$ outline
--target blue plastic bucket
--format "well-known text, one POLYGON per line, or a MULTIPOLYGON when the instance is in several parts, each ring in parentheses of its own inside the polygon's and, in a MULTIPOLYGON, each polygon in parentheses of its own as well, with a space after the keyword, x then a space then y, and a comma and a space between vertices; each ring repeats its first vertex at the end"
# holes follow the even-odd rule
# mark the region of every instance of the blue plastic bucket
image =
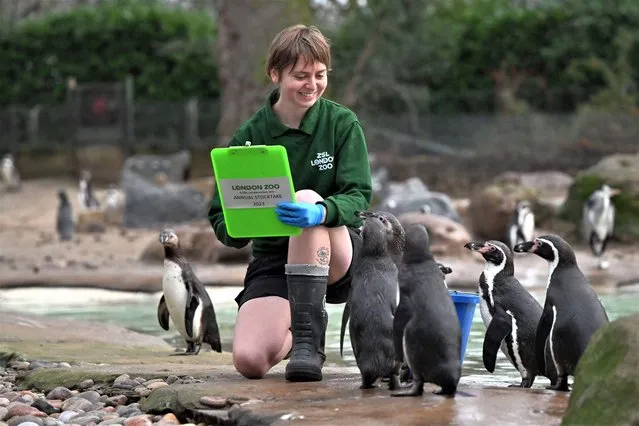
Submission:
POLYGON ((476 306, 480 299, 478 293, 473 293, 453 291, 448 291, 454 302, 461 328, 462 337, 461 352, 461 358, 462 364, 464 359, 467 345, 470 337, 470 333, 476 306))

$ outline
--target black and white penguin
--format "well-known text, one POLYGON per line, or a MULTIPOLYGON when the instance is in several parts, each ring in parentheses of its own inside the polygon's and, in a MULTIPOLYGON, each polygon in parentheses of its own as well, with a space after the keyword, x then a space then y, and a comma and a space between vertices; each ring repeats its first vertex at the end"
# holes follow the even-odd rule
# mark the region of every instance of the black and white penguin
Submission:
POLYGON ((448 287, 446 280, 446 275, 451 274, 452 272, 452 268, 449 267, 438 262, 437 264, 444 278, 444 285, 445 285, 447 289, 448 287))
POLYGON ((507 237, 508 246, 511 250, 517 244, 527 241, 531 241, 534 237, 535 223, 535 217, 530 202, 526 200, 518 201, 513 212, 512 218, 508 228, 507 237))
POLYGON ((397 346, 397 337, 401 335, 401 348, 395 348, 397 353, 402 353, 412 375, 412 387, 391 393, 392 396, 419 396, 423 394, 423 387, 425 382, 434 383, 442 388, 434 393, 450 397, 455 397, 461 373, 461 329, 453 301, 445 285, 442 272, 430 251, 429 237, 426 227, 419 223, 412 223, 405 228, 406 238, 403 257, 399 269, 398 278, 401 294, 399 304, 396 311, 393 328, 397 346))
POLYGON ((600 259, 599 268, 606 269, 609 267, 609 263, 603 256, 608 242, 614 232, 615 212, 615 206, 611 199, 613 196, 617 195, 622 191, 604 184, 601 188, 594 191, 584 203, 582 215, 582 232, 590 247, 593 254, 600 259))
POLYGON ((159 323, 164 330, 169 330, 169 316, 176 328, 187 344, 186 351, 172 355, 197 355, 203 343, 208 343, 215 352, 222 352, 220 336, 214 307, 206 290, 195 274, 183 255, 177 234, 172 229, 165 229, 160 234, 159 238, 164 247, 165 256, 162 283, 163 294, 158 304, 157 315, 159 323))
POLYGON ((361 211, 355 213, 364 221, 362 233, 363 244, 357 262, 353 265, 350 292, 343 312, 340 335, 340 353, 342 353, 346 323, 349 322, 349 332, 352 349, 362 380, 360 388, 365 389, 373 387, 377 379, 389 378, 389 389, 393 390, 399 387, 399 362, 396 356, 393 340, 393 322, 395 310, 397 306, 398 272, 396 261, 400 257, 404 242, 404 229, 394 215, 386 212, 371 212, 361 211))
POLYGON ((21 182, 19 173, 17 169, 13 155, 9 153, 4 156, 1 163, 0 168, 0 172, 5 186, 8 191, 17 191, 20 187, 21 182))
POLYGON ((56 223, 56 228, 60 241, 68 241, 72 239, 74 234, 75 225, 74 223, 72 207, 65 191, 61 189, 58 192, 58 197, 59 201, 58 205, 56 223))
POLYGON ((551 234, 541 236, 531 241, 516 245, 513 251, 534 253, 548 262, 549 266, 548 281, 544 308, 536 333, 536 357, 540 370, 544 371, 544 353, 547 343, 549 348, 558 378, 556 384, 547 388, 562 391, 568 391, 568 375, 574 375, 575 369, 593 334, 610 320, 599 298, 578 266, 573 249, 566 241, 557 235, 551 234))
POLYGON ((80 208, 84 210, 96 209, 100 207, 100 203, 99 202, 94 195, 93 191, 92 180, 92 176, 89 170, 83 170, 80 175, 78 186, 79 186, 78 197, 80 208))
POLYGON ((508 247, 500 241, 491 240, 485 242, 473 241, 468 243, 463 247, 481 254, 486 261, 484 269, 479 278, 480 313, 486 329, 483 346, 483 360, 486 370, 493 373, 495 368, 497 352, 500 348, 508 360, 520 373, 522 380, 519 385, 509 385, 527 388, 532 386, 537 375, 547 376, 553 384, 557 380, 553 365, 547 372, 538 370, 535 351, 535 342, 537 327, 542 314, 542 307, 536 300, 522 285, 514 275, 514 266, 512 253, 508 247))

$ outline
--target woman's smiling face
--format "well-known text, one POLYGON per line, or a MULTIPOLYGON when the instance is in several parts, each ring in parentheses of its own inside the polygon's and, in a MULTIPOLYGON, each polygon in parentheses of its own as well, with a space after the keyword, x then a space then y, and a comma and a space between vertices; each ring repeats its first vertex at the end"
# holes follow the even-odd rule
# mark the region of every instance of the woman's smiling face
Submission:
POLYGON ((327 86, 327 67, 324 63, 306 61, 305 58, 299 58, 294 66, 286 68, 280 73, 273 69, 270 74, 273 83, 279 84, 280 90, 280 101, 301 110, 305 111, 312 107, 315 103, 323 94, 327 86))

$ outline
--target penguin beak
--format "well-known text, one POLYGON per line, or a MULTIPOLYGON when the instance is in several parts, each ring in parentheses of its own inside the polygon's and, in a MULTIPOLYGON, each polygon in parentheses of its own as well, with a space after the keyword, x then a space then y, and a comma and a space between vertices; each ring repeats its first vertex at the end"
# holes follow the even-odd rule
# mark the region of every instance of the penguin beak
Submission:
POLYGON ((168 235, 165 233, 161 233, 159 239, 160 243, 166 243, 168 239, 168 235))
POLYGON ((367 211, 357 211, 356 210, 355 215, 361 219, 366 219, 375 217, 375 213, 367 211))
POLYGON ((480 253, 484 253, 488 251, 489 247, 485 242, 472 241, 468 243, 463 246, 467 249, 468 249, 472 251, 476 251, 480 253))
POLYGON ((622 191, 620 189, 616 188, 611 188, 610 194, 612 195, 610 196, 615 196, 620 194, 622 191))
POLYGON ((532 241, 527 241, 529 242, 524 242, 516 245, 512 248, 514 252, 522 253, 531 252, 529 253, 534 253, 537 248, 537 246, 536 242, 532 241))

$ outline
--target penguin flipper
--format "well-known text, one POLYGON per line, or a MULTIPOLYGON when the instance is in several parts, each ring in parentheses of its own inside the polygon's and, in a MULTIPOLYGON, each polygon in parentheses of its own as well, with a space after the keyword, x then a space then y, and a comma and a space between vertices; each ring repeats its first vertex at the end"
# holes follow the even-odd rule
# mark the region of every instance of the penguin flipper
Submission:
POLYGON ((184 320, 185 327, 188 337, 193 338, 193 322, 196 310, 200 304, 199 298, 192 292, 189 292, 189 296, 186 307, 184 315, 185 315, 184 320))
POLYGON ((487 371, 493 374, 495 367, 497 354, 504 339, 512 330, 512 323, 511 316, 508 314, 501 308, 497 306, 496 311, 488 327, 484 338, 483 347, 483 362, 487 371))
POLYGON ((553 314, 551 305, 546 299, 544 306, 543 312, 538 324, 535 341, 535 354, 537 365, 538 372, 546 372, 546 343, 549 336, 552 323, 553 314))
POLYGON ((343 344, 346 326, 350 316, 350 308, 348 300, 347 300, 344 307, 342 318, 340 334, 340 356, 343 357, 343 344))
POLYGON ((204 326, 203 335, 202 341, 208 343, 215 352, 222 353, 221 342, 219 329, 213 305, 205 305, 203 310, 202 317, 206 319, 204 326))
POLYGON ((393 321, 393 341, 395 352, 396 361, 403 362, 404 360, 403 337, 405 328, 411 316, 411 312, 405 298, 401 298, 399 303, 396 309, 393 321))
POLYGON ((162 295, 159 302, 157 310, 157 316, 160 326, 165 330, 169 331, 169 312, 166 303, 164 295, 162 295))

